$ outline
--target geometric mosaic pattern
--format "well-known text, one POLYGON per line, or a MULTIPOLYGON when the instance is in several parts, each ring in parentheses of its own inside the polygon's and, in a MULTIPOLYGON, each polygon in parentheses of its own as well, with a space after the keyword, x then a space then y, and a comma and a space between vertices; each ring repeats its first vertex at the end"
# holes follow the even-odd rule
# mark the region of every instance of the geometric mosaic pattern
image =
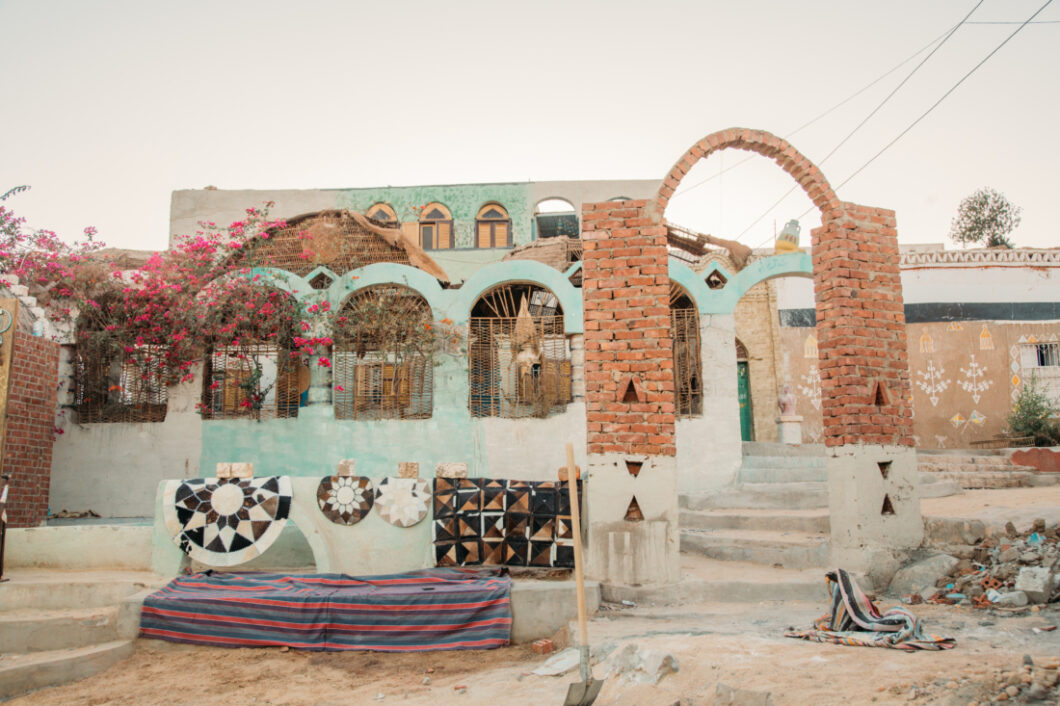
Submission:
POLYGON ((427 516, 431 499, 429 483, 425 479, 413 478, 383 477, 379 482, 376 491, 375 503, 378 513, 384 520, 400 527, 410 527, 418 523, 427 516))
POLYGON ((318 505, 325 516, 334 523, 348 526, 356 524, 368 514, 374 503, 374 489, 371 481, 368 477, 336 476, 323 477, 318 485, 317 494, 318 505))
POLYGON ((434 482, 433 513, 433 536, 437 566, 498 565, 540 567, 573 567, 573 537, 570 521, 570 505, 567 483, 475 478, 436 478, 434 482))
POLYGON ((178 547, 192 558, 207 565, 226 567, 246 562, 263 553, 277 538, 285 525, 291 506, 291 485, 288 476, 216 479, 195 479, 169 482, 164 491, 162 504, 164 521, 178 547))

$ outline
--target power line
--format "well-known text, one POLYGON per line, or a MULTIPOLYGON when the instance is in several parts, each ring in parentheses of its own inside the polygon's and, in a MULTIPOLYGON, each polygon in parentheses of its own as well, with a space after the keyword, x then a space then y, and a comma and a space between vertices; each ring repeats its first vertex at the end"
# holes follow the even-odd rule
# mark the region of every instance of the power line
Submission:
MULTIPOLYGON (((939 35, 905 59, 854 93, 820 114, 785 135, 784 139, 790 138, 827 116, 874 86, 911 61, 938 42, 952 30, 948 30, 939 35)), ((754 159, 752 155, 692 185, 682 189, 674 194, 674 198, 697 188, 731 170, 754 159)))
MULTIPOLYGON (((967 79, 1013 38, 1054 0, 1047 0, 1040 8, 1018 27, 996 47, 960 79, 931 106, 878 152, 850 175, 834 189, 837 190, 848 183, 924 119, 963 83, 967 79)), ((800 219, 812 210, 812 208, 801 214, 800 219)))
MULTIPOLYGON (((972 15, 981 6, 985 0, 980 1, 955 25, 947 32, 941 42, 937 44, 927 56, 923 58, 889 94, 860 122, 825 155, 817 164, 822 165, 856 134, 860 129, 886 105, 890 100, 918 71, 957 31, 972 15)), ((742 231, 736 238, 738 240, 768 215, 800 186, 796 183, 773 204, 742 231)), ((768 237, 762 244, 768 242, 768 237)))

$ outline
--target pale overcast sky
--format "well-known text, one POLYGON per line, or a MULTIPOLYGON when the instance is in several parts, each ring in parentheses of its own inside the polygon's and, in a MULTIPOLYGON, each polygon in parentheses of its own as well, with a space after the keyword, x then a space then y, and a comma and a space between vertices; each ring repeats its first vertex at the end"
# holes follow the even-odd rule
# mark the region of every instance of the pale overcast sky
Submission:
MULTIPOLYGON (((3 115, 0 130, 0 192, 24 183, 33 189, 6 202, 34 225, 74 236, 91 224, 114 246, 158 250, 166 245, 171 190, 187 188, 306 188, 565 179, 660 179, 691 144, 713 131, 735 126, 769 129, 818 162, 893 89, 939 39, 977 5, 975 0, 672 2, 432 2, 94 1, 0 0, 3 115), (842 107, 791 137, 794 130, 915 55, 911 61, 842 107)), ((960 199, 980 186, 993 186, 1023 208, 1023 224, 1012 237, 1019 246, 1059 246, 1057 220, 1060 87, 1060 9, 1051 4, 904 138, 837 192, 843 200, 896 209, 902 243, 942 242, 960 199)), ((984 0, 969 21, 1017 24, 965 24, 822 169, 835 188, 917 118, 1036 10, 1045 0, 984 0)), ((682 188, 713 178, 673 199, 667 218, 757 247, 771 239, 774 227, 805 212, 810 202, 798 191, 767 212, 794 182, 763 157, 716 177, 749 153, 729 151, 699 164, 682 188)), ((804 233, 820 220, 812 213, 803 218, 804 233)))

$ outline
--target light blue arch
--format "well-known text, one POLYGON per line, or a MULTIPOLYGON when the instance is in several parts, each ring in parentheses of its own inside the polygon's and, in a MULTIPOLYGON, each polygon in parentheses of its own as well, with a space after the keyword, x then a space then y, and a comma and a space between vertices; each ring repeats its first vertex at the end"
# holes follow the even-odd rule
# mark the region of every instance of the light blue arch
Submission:
POLYGON ((770 256, 756 261, 734 275, 718 263, 713 267, 728 280, 722 289, 713 290, 708 287, 700 273, 696 273, 682 263, 671 262, 669 267, 670 277, 684 286, 696 301, 700 314, 733 314, 740 299, 754 286, 763 281, 783 276, 793 276, 812 277, 812 259, 809 254, 801 251, 770 256))
POLYGON ((471 309, 480 296, 493 287, 502 283, 525 282, 540 285, 550 290, 558 299, 562 308, 566 335, 583 333, 582 294, 566 278, 564 273, 536 261, 524 260, 511 260, 486 266, 469 278, 455 294, 449 316, 460 325, 467 322, 471 309))
POLYGON ((392 263, 376 263, 347 272, 327 289, 328 302, 334 307, 340 307, 350 294, 370 286, 391 284, 405 286, 419 293, 428 303, 437 318, 443 318, 439 314, 447 314, 450 307, 445 293, 437 279, 422 270, 407 265, 392 263))

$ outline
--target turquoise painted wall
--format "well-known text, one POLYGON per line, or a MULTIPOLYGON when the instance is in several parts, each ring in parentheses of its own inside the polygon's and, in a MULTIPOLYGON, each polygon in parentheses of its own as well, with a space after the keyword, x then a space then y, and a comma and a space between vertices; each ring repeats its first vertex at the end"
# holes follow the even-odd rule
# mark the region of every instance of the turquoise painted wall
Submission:
MULTIPOLYGON (((386 202, 394 208, 401 222, 418 221, 418 213, 412 209, 435 201, 444 204, 450 211, 454 220, 455 244, 457 249, 474 249, 474 224, 479 209, 488 202, 498 202, 506 208, 512 220, 513 243, 517 245, 529 243, 532 239, 533 205, 530 201, 530 189, 528 183, 503 183, 499 184, 484 184, 396 187, 364 189, 345 189, 337 192, 336 207, 364 212, 377 202, 386 202)), ((446 268, 447 272, 454 280, 459 279, 446 268)), ((500 259, 494 255, 493 260, 500 259)))

